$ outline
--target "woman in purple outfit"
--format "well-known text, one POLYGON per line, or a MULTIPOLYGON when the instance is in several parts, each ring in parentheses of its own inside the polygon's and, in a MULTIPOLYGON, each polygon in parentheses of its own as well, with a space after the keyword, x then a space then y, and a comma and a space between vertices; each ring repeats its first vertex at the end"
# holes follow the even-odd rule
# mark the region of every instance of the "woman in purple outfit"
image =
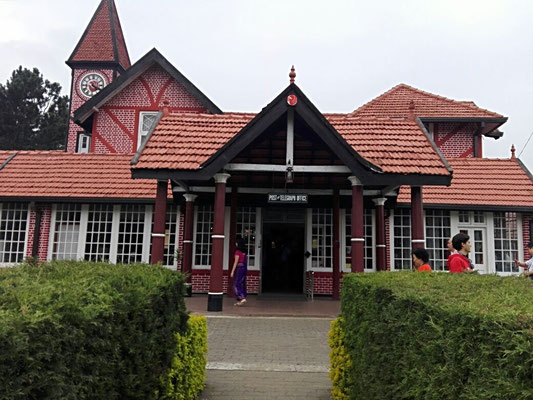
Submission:
POLYGON ((246 301, 246 295, 247 297, 246 288, 247 262, 247 257, 245 243, 241 237, 237 238, 235 256, 233 265, 232 270, 230 275, 233 279, 235 296, 238 301, 234 305, 238 306, 242 306, 246 301))

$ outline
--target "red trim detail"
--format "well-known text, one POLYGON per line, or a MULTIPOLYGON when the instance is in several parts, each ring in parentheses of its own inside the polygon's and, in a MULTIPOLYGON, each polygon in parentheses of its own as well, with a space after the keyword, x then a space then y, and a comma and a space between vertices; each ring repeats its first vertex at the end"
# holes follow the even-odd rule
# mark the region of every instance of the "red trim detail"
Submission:
POLYGON ((129 136, 132 141, 134 140, 133 134, 124 126, 112 112, 111 109, 102 109, 102 111, 106 113, 121 129, 121 130, 129 136))
POLYGON ((466 158, 471 155, 473 155, 473 150, 472 148, 468 150, 462 154, 461 155, 459 158, 466 158))
MULTIPOLYGON (((480 134, 477 138, 478 142, 478 158, 483 158, 482 151, 482 137, 480 134)), ((475 138, 474 140, 476 140, 475 138)))
POLYGON ((457 126, 441 140, 437 140, 438 138, 438 133, 434 133, 434 141, 436 145, 440 147, 442 145, 447 141, 450 139, 462 129, 467 125, 463 123, 464 124, 460 124, 457 126))
POLYGON ((174 80, 172 77, 167 80, 167 81, 161 88, 157 97, 155 101, 155 106, 159 105, 160 102, 163 95, 166 91, 169 86, 174 80))
MULTIPOLYGON (((97 133, 93 133, 93 135, 94 139, 98 138, 103 145, 111 152, 109 153, 117 153, 115 149, 104 139, 97 133)), ((95 140, 94 141, 95 143, 95 140)))
POLYGON ((142 76, 138 78, 147 91, 147 93, 150 99, 151 105, 151 106, 155 106, 158 104, 156 104, 150 87, 146 81, 144 80, 142 76))

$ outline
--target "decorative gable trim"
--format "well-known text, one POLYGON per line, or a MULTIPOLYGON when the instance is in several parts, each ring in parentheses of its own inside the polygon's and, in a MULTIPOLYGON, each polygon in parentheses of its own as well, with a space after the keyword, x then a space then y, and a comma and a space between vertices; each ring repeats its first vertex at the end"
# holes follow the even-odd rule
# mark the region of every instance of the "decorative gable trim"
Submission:
POLYGON ((95 111, 116 95, 153 65, 156 64, 162 68, 213 114, 219 114, 223 112, 204 94, 155 49, 151 50, 126 71, 92 98, 75 111, 74 116, 74 121, 89 131, 92 125, 92 117, 95 111))

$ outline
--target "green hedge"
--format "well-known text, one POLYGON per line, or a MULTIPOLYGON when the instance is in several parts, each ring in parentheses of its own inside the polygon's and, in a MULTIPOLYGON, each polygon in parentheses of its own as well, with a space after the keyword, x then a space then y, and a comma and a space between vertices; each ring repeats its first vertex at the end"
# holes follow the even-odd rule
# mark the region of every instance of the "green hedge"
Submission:
POLYGON ((332 341, 332 354, 348 354, 348 361, 332 360, 333 392, 334 398, 369 399, 489 399, 508 400, 533 399, 533 282, 522 278, 439 273, 421 274, 406 272, 387 272, 372 274, 353 274, 343 278, 341 318, 338 322, 341 333, 332 333, 343 340, 332 341))
POLYGON ((184 400, 194 400, 205 386, 207 355, 207 321, 204 316, 192 315, 188 322, 188 331, 183 334, 176 334, 176 351, 172 361, 171 367, 161 380, 161 387, 156 397, 161 399, 184 400))
POLYGON ((162 376, 167 373, 175 354, 175 333, 186 333, 188 316, 183 300, 184 276, 164 268, 147 265, 113 265, 105 263, 70 262, 54 262, 40 267, 28 266, 0 270, 0 399, 152 399, 162 376))

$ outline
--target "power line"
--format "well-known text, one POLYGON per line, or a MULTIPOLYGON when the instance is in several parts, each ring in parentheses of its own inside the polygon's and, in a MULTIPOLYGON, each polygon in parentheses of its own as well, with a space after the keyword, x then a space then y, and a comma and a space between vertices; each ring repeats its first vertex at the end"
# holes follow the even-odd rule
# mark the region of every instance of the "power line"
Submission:
POLYGON ((530 135, 523 148, 519 154, 518 157, 518 159, 527 146, 530 140, 533 135, 533 130, 530 135))

